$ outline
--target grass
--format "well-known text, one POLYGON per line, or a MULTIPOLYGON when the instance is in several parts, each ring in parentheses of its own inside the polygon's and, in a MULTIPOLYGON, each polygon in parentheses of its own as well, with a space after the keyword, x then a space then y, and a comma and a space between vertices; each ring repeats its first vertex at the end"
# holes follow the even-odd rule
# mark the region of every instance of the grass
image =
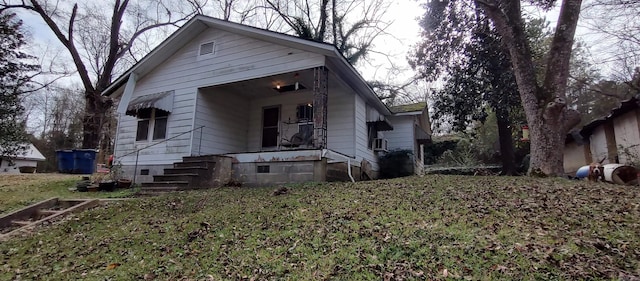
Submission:
POLYGON ((78 175, 56 174, 16 174, 14 175, 0 175, 0 214, 6 213, 27 206, 36 202, 54 197, 58 197, 67 199, 74 198, 101 198, 124 197, 128 196, 132 194, 131 190, 127 190, 112 192, 70 192, 68 189, 75 186, 76 182, 80 181, 82 177, 78 175))
POLYGON ((308 280, 325 279, 348 280, 451 279, 492 280, 543 279, 624 279, 640 276, 640 193, 639 188, 563 180, 498 177, 443 176, 436 175, 370 182, 291 185, 285 195, 273 196, 274 188, 227 188, 179 193, 114 203, 68 217, 62 221, 23 237, 16 237, 0 245, 0 279, 103 280, 107 279, 216 280, 240 279, 255 280, 308 280))

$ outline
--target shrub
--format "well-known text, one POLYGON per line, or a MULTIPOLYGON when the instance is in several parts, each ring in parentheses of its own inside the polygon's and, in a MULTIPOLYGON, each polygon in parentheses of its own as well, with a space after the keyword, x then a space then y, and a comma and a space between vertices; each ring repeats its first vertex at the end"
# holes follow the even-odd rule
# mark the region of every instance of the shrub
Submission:
POLYGON ((455 148, 457 144, 458 140, 449 140, 434 142, 428 145, 425 145, 424 150, 424 164, 428 165, 435 164, 445 151, 456 149, 455 148))
POLYGON ((393 150, 379 157, 380 169, 380 178, 386 179, 406 176, 413 175, 413 153, 409 150, 393 150))

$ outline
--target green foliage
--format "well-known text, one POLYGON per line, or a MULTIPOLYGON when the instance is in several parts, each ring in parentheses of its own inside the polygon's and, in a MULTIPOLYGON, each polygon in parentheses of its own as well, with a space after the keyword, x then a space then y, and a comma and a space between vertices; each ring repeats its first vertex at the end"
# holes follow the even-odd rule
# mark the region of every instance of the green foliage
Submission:
POLYGON ((496 158, 500 155, 499 147, 497 119, 496 115, 493 111, 489 111, 486 119, 484 123, 477 124, 477 125, 473 130, 473 143, 479 159, 480 160, 485 163, 498 163, 499 159, 496 158))
POLYGON ((22 117, 24 109, 22 105, 20 96, 30 88, 31 76, 28 74, 38 69, 36 65, 29 64, 24 62, 34 58, 20 50, 26 42, 21 30, 22 21, 16 19, 14 14, 4 12, 0 12, 0 36, 2 40, 0 43, 0 158, 18 155, 23 152, 26 148, 25 144, 27 140, 22 117))
POLYGON ((454 140, 436 141, 428 145, 425 145, 424 150, 424 164, 429 165, 435 164, 445 151, 451 150, 455 149, 458 139, 454 140))
POLYGON ((536 178, 448 176, 433 175, 380 181, 291 185, 286 195, 272 196, 274 188, 224 188, 167 194, 160 196, 115 202, 80 213, 29 234, 0 243, 0 280, 74 280, 326 280, 400 280, 605 280, 617 279, 632 280, 640 268, 640 209, 634 207, 640 195, 639 189, 608 184, 536 178))
POLYGON ((409 150, 394 150, 389 152, 388 152, 381 156, 379 156, 380 177, 384 179, 394 178, 408 176, 413 174, 413 153, 409 150))
POLYGON ((479 160, 477 148, 473 145, 469 139, 463 138, 458 141, 455 149, 445 151, 442 155, 438 160, 437 163, 441 165, 448 166, 463 166, 461 167, 475 166, 481 164, 480 160, 479 160))
MULTIPOLYGON (((484 122, 489 108, 502 119, 509 120, 515 117, 524 121, 520 98, 512 68, 509 54, 501 42, 501 38, 485 16, 471 5, 462 4, 458 1, 436 1, 425 3, 426 12, 421 21, 424 40, 418 44, 409 59, 412 66, 423 77, 429 81, 444 80, 443 88, 432 93, 433 119, 437 122, 447 122, 453 125, 454 130, 465 131, 470 124, 476 121, 484 122)), ((527 24, 526 32, 534 47, 533 53, 536 57, 536 62, 542 61, 549 37, 544 20, 532 19, 527 24)))

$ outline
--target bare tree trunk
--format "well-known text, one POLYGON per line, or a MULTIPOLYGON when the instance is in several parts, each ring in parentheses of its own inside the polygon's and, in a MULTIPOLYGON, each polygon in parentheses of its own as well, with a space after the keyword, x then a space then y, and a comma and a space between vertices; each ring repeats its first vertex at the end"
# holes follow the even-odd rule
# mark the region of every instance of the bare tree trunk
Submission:
MULTIPOLYGON (((191 17, 194 13, 202 11, 200 2, 192 0, 185 1, 191 9, 177 17, 173 16, 162 1, 150 1, 146 4, 156 5, 157 9, 162 11, 166 10, 166 14, 158 13, 148 15, 142 12, 137 12, 137 18, 127 20, 136 22, 131 29, 122 28, 130 0, 114 0, 110 16, 102 17, 106 15, 106 11, 79 11, 78 4, 73 5, 67 17, 62 15, 67 15, 56 5, 47 5, 50 1, 36 0, 27 1, 0 1, 0 9, 21 9, 38 13, 56 37, 68 50, 84 88, 86 105, 83 120, 83 135, 82 148, 98 149, 107 112, 113 104, 110 100, 103 99, 101 92, 108 87, 116 71, 118 62, 122 57, 129 53, 136 40, 147 31, 164 26, 175 26, 191 17), (95 30, 75 29, 85 23, 87 18, 93 18, 97 21, 109 23, 108 39, 105 46, 99 50, 95 50, 91 42, 85 41, 95 33, 106 32, 97 27, 95 30), (85 52, 96 61, 91 61, 82 56, 85 52), (90 73, 88 66, 93 66, 94 73, 90 73), (81 21, 84 16, 85 22, 81 21)), ((229 0, 225 3, 232 5, 235 0, 229 0)), ((139 5, 133 9, 141 9, 139 5)))
POLYGON ((520 95, 530 130, 531 150, 531 156, 529 174, 537 176, 559 176, 564 174, 563 161, 564 144, 567 132, 580 121, 579 114, 566 106, 566 89, 569 72, 569 63, 574 36, 580 11, 581 0, 567 0, 563 1, 555 34, 552 43, 543 85, 539 87, 531 54, 531 50, 524 29, 524 23, 521 13, 520 1, 500 0, 476 0, 477 5, 483 8, 496 25, 497 29, 509 51, 520 95))
POLYGON ((110 108, 110 104, 106 103, 101 96, 99 91, 85 92, 85 110, 83 120, 83 138, 82 147, 88 149, 97 149, 100 143, 102 128, 105 121, 105 113, 110 108))
POLYGON ((495 113, 497 118, 498 136, 502 165, 502 175, 515 175, 516 170, 515 167, 515 155, 513 146, 513 142, 511 133, 511 129, 509 128, 510 120, 507 112, 500 112, 504 110, 498 110, 500 111, 495 113))

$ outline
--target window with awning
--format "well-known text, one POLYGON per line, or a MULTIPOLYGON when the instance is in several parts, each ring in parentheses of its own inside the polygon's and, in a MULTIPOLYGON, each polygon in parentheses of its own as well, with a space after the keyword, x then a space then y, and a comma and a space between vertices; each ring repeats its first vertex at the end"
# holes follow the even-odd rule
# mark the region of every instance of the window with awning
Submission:
POLYGON ((136 141, 144 141, 165 139, 167 134, 168 115, 171 113, 173 105, 173 91, 169 91, 137 97, 131 100, 127 108, 126 114, 137 118, 138 120, 136 135, 136 141))
POLYGON ((147 95, 141 96, 134 98, 130 101, 125 114, 132 116, 140 118, 149 118, 151 112, 153 108, 159 111, 163 111, 167 114, 171 113, 172 109, 173 109, 174 91, 168 91, 147 95))

